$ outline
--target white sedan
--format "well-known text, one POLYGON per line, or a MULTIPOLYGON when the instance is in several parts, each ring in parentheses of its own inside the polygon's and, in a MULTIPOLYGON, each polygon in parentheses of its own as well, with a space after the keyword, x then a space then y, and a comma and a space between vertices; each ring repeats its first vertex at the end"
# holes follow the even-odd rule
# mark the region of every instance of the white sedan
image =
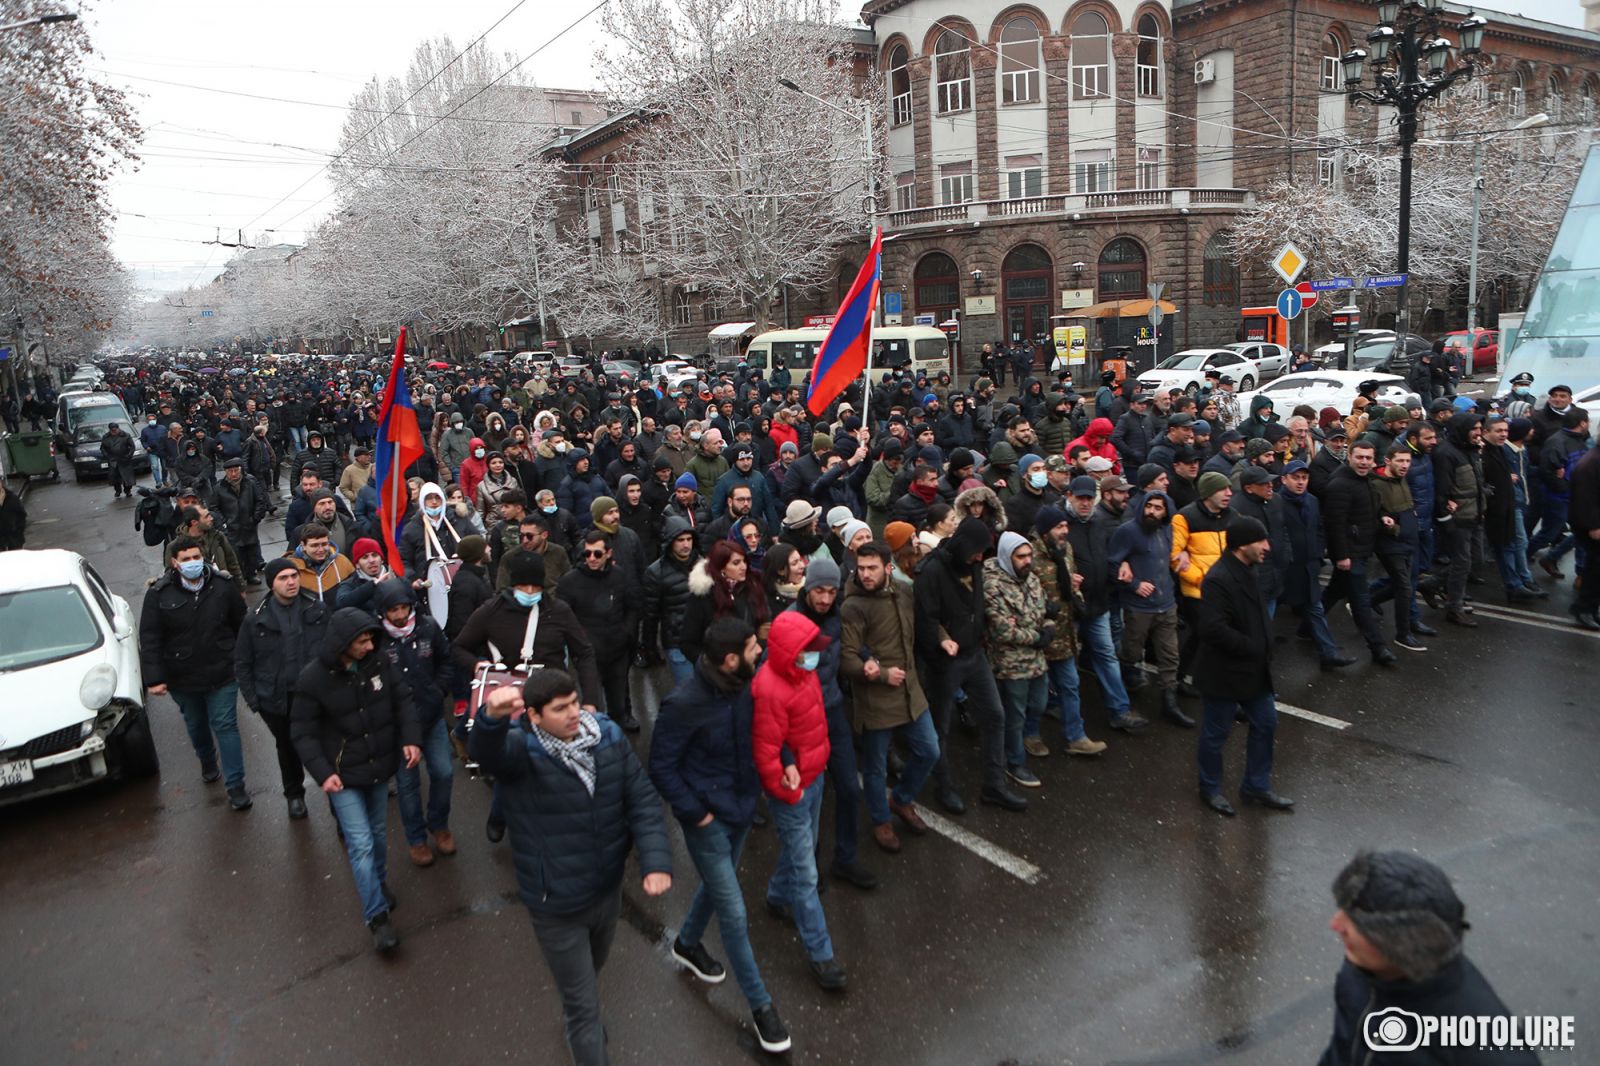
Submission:
POLYGON ((1192 395, 1197 393, 1205 386, 1207 369, 1217 368, 1222 374, 1233 377, 1240 392, 1252 389, 1264 377, 1256 363, 1230 348, 1203 348, 1180 351, 1163 360, 1150 370, 1140 372, 1136 377, 1141 390, 1151 392, 1180 388, 1192 395))
POLYGON ((1289 348, 1275 343, 1253 342, 1242 342, 1224 346, 1257 365, 1257 381, 1280 375, 1288 371, 1292 363, 1292 353, 1289 348))
POLYGON ((159 762, 144 704, 136 619, 126 601, 111 592, 101 576, 78 554, 58 549, 0 552, 0 741, 0 806, 82 786, 109 776, 142 777, 158 774, 159 762))
POLYGON ((1401 375, 1358 371, 1318 370, 1285 375, 1273 381, 1257 392, 1239 394, 1239 410, 1248 413, 1252 399, 1258 395, 1270 397, 1277 415, 1286 419, 1294 407, 1304 404, 1320 411, 1323 407, 1333 407, 1343 414, 1349 413, 1354 400, 1359 394, 1358 386, 1365 381, 1378 381, 1377 402, 1383 406, 1398 405, 1409 393, 1401 375))

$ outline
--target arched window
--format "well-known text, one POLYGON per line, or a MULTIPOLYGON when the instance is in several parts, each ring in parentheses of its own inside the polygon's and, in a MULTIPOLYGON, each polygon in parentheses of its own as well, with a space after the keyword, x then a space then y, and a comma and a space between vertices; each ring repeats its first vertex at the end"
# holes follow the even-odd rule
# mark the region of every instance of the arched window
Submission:
POLYGON ((1007 104, 1038 101, 1040 82, 1039 31, 1032 19, 1018 17, 1009 21, 1002 30, 1000 49, 1001 102, 1007 104))
POLYGON ((890 52, 889 69, 889 83, 891 98, 892 124, 897 126, 910 122, 912 117, 912 93, 909 66, 909 50, 903 45, 898 45, 890 52))
POLYGON ((1595 82, 1591 79, 1586 79, 1580 89, 1579 98, 1580 116, 1583 121, 1587 122, 1593 120, 1595 113, 1595 82))
POLYGON ((918 263, 915 273, 915 292, 917 313, 937 315, 937 321, 944 321, 959 305, 959 279, 957 265, 951 257, 941 252, 934 252, 926 256, 918 263))
POLYGON ((1137 92, 1140 97, 1160 97, 1162 93, 1162 45, 1160 23, 1153 14, 1147 13, 1138 20, 1137 73, 1137 92))
POLYGON ((1109 94, 1111 45, 1109 27, 1103 15, 1093 11, 1085 11, 1075 19, 1071 28, 1071 68, 1074 99, 1103 98, 1109 94))
POLYGON ((1563 89, 1559 76, 1551 73, 1546 80, 1545 99, 1543 109, 1553 123, 1561 120, 1562 115, 1563 89))
POLYGON ((1505 88, 1505 101, 1508 111, 1512 116, 1519 117, 1525 114, 1526 108, 1526 81, 1522 70, 1513 70, 1506 75, 1505 88))
POLYGON ((1131 238, 1121 237, 1109 242, 1102 251, 1098 265, 1098 297, 1100 301, 1119 299, 1142 299, 1146 297, 1146 258, 1143 248, 1131 238))
POLYGON ((1320 87, 1323 92, 1343 92, 1342 60, 1345 50, 1343 42, 1337 34, 1329 33, 1324 37, 1320 61, 1320 87))
POLYGON ((1239 304, 1239 272, 1231 252, 1229 238, 1220 232, 1209 239, 1204 250, 1203 301, 1205 305, 1237 308, 1239 304))
POLYGON ((681 287, 673 290, 673 322, 675 326, 685 327, 690 325, 692 321, 692 314, 689 294, 681 287))
POLYGON ((937 113, 942 115, 965 111, 970 109, 972 98, 969 40, 956 31, 946 30, 939 35, 935 50, 935 68, 937 113))

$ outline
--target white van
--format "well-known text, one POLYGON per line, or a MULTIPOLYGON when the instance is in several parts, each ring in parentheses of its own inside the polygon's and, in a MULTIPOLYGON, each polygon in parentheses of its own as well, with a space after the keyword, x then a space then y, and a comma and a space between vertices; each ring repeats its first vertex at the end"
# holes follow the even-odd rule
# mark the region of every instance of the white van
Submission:
MULTIPOLYGON (((878 372, 906 368, 915 373, 935 374, 952 369, 947 336, 942 331, 930 326, 888 326, 874 328, 872 367, 875 379, 878 372)), ((761 369, 769 376, 776 359, 781 359, 796 384, 807 381, 816 356, 828 333, 826 327, 769 331, 752 338, 743 359, 751 369, 761 369)))

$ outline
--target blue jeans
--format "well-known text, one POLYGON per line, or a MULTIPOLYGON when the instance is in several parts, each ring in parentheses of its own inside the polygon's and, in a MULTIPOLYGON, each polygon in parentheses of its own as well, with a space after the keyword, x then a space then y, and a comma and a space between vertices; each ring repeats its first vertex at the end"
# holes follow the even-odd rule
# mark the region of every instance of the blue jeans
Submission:
MULTIPOLYGON (((291 442, 295 451, 301 451, 306 449, 308 445, 308 427, 289 427, 288 431, 291 442)), ((296 484, 298 481, 298 475, 295 476, 296 484)))
POLYGON ((1575 546, 1576 541, 1572 533, 1566 530, 1570 507, 1570 499, 1556 497, 1547 489, 1544 495, 1538 531, 1527 544, 1529 556, 1542 549, 1548 548, 1548 557, 1552 562, 1557 561, 1575 546))
POLYGON ((153 452, 149 452, 149 457, 154 487, 158 488, 163 485, 163 467, 161 458, 153 452))
POLYGON ((448 829, 453 777, 453 755, 443 717, 439 717, 425 734, 421 746, 429 780, 427 808, 425 817, 421 796, 421 765, 407 769, 402 763, 396 777, 398 805, 408 845, 426 844, 428 832, 448 829))
POLYGON ((387 781, 357 788, 349 786, 338 792, 329 794, 330 805, 341 829, 356 888, 362 902, 363 919, 368 922, 389 909, 383 890, 386 880, 386 819, 388 803, 388 786, 387 781))
POLYGON ((1277 715, 1274 695, 1269 692, 1241 701, 1209 696, 1202 696, 1203 718, 1198 745, 1199 786, 1202 794, 1211 795, 1220 793, 1223 768, 1222 752, 1232 728, 1236 711, 1242 711, 1249 720, 1246 767, 1241 786, 1243 790, 1262 792, 1269 790, 1277 715))
POLYGON ((235 681, 209 691, 181 691, 168 689, 170 695, 182 713, 193 748, 203 765, 216 764, 220 750, 220 763, 226 787, 231 790, 244 787, 245 775, 241 736, 238 730, 236 712, 238 686, 235 681))
POLYGON ((678 648, 666 648, 665 657, 675 683, 680 683, 693 675, 694 664, 678 648))
POLYGON ((760 974, 748 936, 747 912, 737 874, 739 861, 750 826, 737 826, 715 819, 704 827, 682 825, 687 850, 703 882, 697 888, 678 935, 684 945, 692 947, 701 943, 712 915, 716 915, 729 966, 752 1011, 758 1010, 772 1002, 760 974))
POLYGON ((809 958, 813 961, 822 962, 833 958, 834 952, 817 889, 817 870, 815 856, 825 778, 820 774, 802 793, 800 800, 795 805, 773 799, 769 804, 770 816, 781 842, 775 869, 767 888, 767 901, 789 906, 809 958))
POLYGON ((1131 704, 1121 677, 1120 666, 1112 636, 1111 620, 1109 612, 1079 621, 1079 632, 1081 647, 1079 658, 1081 662, 1085 655, 1100 685, 1110 719, 1116 720, 1129 713, 1131 704))
POLYGON ((887 755, 892 738, 897 733, 906 741, 910 754, 899 776, 892 796, 897 804, 911 805, 938 761, 940 748, 931 713, 925 712, 909 723, 889 729, 865 729, 860 735, 863 790, 870 820, 875 825, 887 824, 892 819, 887 800, 887 755))
POLYGON ((1004 709, 1005 755, 1008 767, 1014 769, 1023 767, 1026 755, 1023 743, 1025 724, 1030 717, 1036 723, 1042 715, 1048 700, 1048 675, 1043 673, 1035 677, 1016 679, 996 679, 1004 709))
POLYGON ((1302 635, 1309 635, 1317 647, 1320 659, 1326 661, 1339 657, 1341 653, 1331 634, 1323 607, 1320 593, 1313 591, 1309 603, 1302 607, 1294 608, 1302 613, 1302 620, 1299 628, 1302 635))
MULTIPOLYGON (((1047 676, 1050 688, 1054 691, 1063 727, 1063 737, 1069 743, 1084 739, 1087 735, 1081 715, 1078 668, 1076 660, 1067 659, 1047 662, 1047 676)), ((1030 710, 1025 726, 1025 736, 1036 737, 1040 735, 1041 724, 1039 715, 1030 710)))
POLYGON ((1529 543, 1525 525, 1519 514, 1512 524, 1512 542, 1497 549, 1497 559, 1502 580, 1508 591, 1535 584, 1534 578, 1528 565, 1528 553, 1529 543))

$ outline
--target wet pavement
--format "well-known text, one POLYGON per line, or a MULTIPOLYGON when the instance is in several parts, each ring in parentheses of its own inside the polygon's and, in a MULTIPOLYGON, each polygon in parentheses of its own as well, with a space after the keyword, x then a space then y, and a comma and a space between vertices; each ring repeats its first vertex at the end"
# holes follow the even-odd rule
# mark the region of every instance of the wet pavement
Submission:
MULTIPOLYGON (((1279 701, 1323 718, 1281 717, 1274 787, 1299 801, 1292 815, 1249 808, 1227 821, 1199 807, 1194 788, 1194 733, 1157 722, 1143 737, 1110 733, 1093 682, 1084 685, 1089 733, 1111 744, 1101 759, 1031 759, 1044 784, 1023 816, 976 805, 954 824, 974 837, 907 837, 900 856, 881 855, 863 829, 862 859, 883 881, 869 894, 836 882, 822 899, 850 991, 832 996, 812 984, 796 934, 765 915, 760 898, 777 849, 771 829, 754 831, 742 867, 756 957, 794 1040, 791 1061, 838 1064, 1314 1063, 1329 1035, 1340 947, 1327 928, 1330 879, 1360 846, 1414 849, 1444 865, 1469 909, 1468 951, 1516 1012, 1577 1015, 1578 1061, 1598 1061, 1600 988, 1600 789, 1595 772, 1597 639, 1565 625, 1569 581, 1539 610, 1505 611, 1494 581, 1478 588, 1480 629, 1450 629, 1388 672, 1365 664, 1328 676, 1292 638, 1278 645, 1279 701)), ((220 786, 204 786, 174 704, 152 701, 160 781, 110 785, 0 810, 0 1062, 249 1063, 564 1060, 558 1005, 515 890, 509 850, 482 837, 489 790, 457 768, 453 818, 461 853, 422 870, 408 863, 396 811, 389 818, 390 879, 403 946, 391 960, 373 955, 327 805, 313 793, 308 822, 286 820, 267 728, 241 710, 253 811, 231 813, 220 786)), ((614 1061, 693 1065, 762 1061, 734 981, 710 988, 675 970, 666 949, 697 881, 680 842, 674 890, 648 900, 629 873, 623 921, 601 987, 614 1061)), ((29 546, 79 550, 136 609, 158 557, 132 530, 132 506, 102 485, 64 482, 31 490, 29 546)), ((975 801, 977 739, 958 736, 959 777, 975 801)), ((1242 729, 1226 752, 1230 792, 1244 765, 1242 729)), ((1360 646, 1343 611, 1334 631, 1350 650, 1360 646)), ((653 677, 635 692, 653 709, 653 677)))

